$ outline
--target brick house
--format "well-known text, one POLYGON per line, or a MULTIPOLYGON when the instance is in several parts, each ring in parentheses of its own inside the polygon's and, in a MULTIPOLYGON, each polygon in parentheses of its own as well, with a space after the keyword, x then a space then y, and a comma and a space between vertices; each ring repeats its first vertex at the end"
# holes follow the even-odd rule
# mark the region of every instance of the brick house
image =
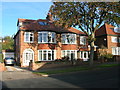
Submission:
POLYGON ((69 60, 74 59, 88 59, 88 45, 86 41, 86 37, 87 37, 84 33, 74 28, 64 29, 60 27, 55 26, 52 22, 47 19, 30 20, 28 19, 18 19, 17 25, 18 29, 18 30, 15 36, 14 35, 15 47, 15 57, 18 64, 21 64, 21 66, 29 66, 29 65, 30 60, 37 61, 53 61, 57 59, 61 59, 66 56, 70 57, 69 58, 69 60))
POLYGON ((100 49, 104 47, 106 48, 104 49, 108 52, 106 53, 112 53, 114 55, 120 55, 120 28, 112 26, 112 25, 105 24, 102 26, 97 30, 96 29, 95 35, 96 39, 95 43, 99 48, 100 49))

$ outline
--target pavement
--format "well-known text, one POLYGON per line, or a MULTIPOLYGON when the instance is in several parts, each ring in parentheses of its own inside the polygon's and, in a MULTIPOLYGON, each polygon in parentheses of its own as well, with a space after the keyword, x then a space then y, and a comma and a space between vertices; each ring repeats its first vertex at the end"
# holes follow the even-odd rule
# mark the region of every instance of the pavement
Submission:
POLYGON ((28 71, 28 69, 24 69, 18 66, 6 66, 6 71, 28 71))

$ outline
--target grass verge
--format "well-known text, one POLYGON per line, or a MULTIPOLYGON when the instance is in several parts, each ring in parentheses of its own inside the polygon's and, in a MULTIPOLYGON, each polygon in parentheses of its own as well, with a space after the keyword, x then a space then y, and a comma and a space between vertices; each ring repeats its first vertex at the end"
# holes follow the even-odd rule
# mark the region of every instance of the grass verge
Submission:
POLYGON ((63 73, 74 72, 79 71, 90 70, 103 68, 110 67, 119 66, 120 64, 101 64, 103 65, 94 66, 96 67, 83 66, 77 66, 64 69, 58 70, 51 70, 40 72, 32 72, 35 74, 41 75, 45 75, 58 74, 63 73))

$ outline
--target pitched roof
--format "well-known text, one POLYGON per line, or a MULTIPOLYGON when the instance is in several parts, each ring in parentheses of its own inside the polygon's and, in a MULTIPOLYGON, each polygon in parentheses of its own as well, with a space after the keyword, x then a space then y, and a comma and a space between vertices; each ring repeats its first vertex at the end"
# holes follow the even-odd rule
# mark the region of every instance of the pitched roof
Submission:
POLYGON ((95 36, 108 35, 106 34, 116 35, 120 35, 120 33, 118 33, 114 32, 114 26, 108 24, 104 24, 104 25, 100 27, 100 28, 96 30, 95 35, 95 36))
POLYGON ((45 19, 32 20, 24 19, 20 19, 19 17, 18 21, 21 22, 27 22, 25 21, 32 22, 30 24, 26 25, 25 25, 22 27, 19 28, 22 30, 35 30, 48 31, 53 31, 59 33, 71 33, 69 32, 79 34, 85 34, 79 30, 72 27, 71 27, 67 29, 68 28, 64 29, 61 27, 56 26, 52 23, 45 19), (39 23, 39 21, 46 22, 50 25, 39 25, 38 21, 39 23))

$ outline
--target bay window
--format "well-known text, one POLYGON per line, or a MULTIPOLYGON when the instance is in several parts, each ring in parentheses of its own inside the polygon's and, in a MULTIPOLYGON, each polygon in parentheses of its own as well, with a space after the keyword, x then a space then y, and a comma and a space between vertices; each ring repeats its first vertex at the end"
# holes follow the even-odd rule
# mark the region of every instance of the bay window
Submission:
POLYGON ((115 55, 120 55, 120 47, 112 47, 112 54, 115 55))
POLYGON ((88 53, 89 55, 88 51, 80 51, 80 58, 83 59, 88 59, 88 55, 89 57, 88 53))
POLYGON ((25 32, 24 37, 24 42, 33 43, 34 41, 34 34, 31 32, 25 32))
POLYGON ((55 32, 38 32, 38 43, 56 43, 56 36, 55 32))
POLYGON ((66 33, 68 34, 62 34, 62 43, 65 44, 76 44, 76 34, 66 33))
POLYGON ((54 50, 38 50, 38 60, 41 61, 51 61, 56 59, 56 51, 54 50))
POLYGON ((62 50, 62 57, 67 57, 65 56, 69 57, 69 60, 76 59, 77 59, 77 50, 62 50))

